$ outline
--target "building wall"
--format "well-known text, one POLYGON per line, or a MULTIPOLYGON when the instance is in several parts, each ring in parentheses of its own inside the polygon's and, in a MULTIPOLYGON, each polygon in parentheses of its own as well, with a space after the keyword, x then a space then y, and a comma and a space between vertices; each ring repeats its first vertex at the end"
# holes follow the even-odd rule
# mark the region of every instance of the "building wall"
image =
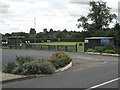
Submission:
POLYGON ((100 39, 96 40, 98 39, 94 40, 90 39, 90 41, 89 39, 87 44, 86 42, 84 46, 84 50, 86 53, 87 49, 92 48, 94 49, 96 46, 100 46, 101 42, 101 40, 100 39))
POLYGON ((8 44, 12 45, 17 44, 18 44, 22 43, 22 39, 13 38, 9 38, 8 40, 8 44))
MULTIPOLYGON (((93 49, 97 46, 106 46, 101 44, 101 39, 90 39, 89 38, 88 43, 85 43, 84 48, 84 52, 88 51, 87 50, 87 49, 92 48, 93 49)), ((112 42, 114 46, 114 39, 110 39, 108 45, 111 41, 112 42)))

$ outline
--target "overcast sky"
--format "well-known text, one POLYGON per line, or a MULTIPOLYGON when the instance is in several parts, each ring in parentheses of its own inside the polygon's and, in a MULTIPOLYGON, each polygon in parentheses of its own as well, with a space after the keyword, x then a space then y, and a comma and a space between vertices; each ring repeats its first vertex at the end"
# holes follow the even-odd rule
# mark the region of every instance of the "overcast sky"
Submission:
MULTIPOLYGON (((66 29, 70 31, 73 30, 79 31, 82 29, 78 29, 76 25, 77 23, 78 25, 77 19, 82 15, 86 16, 88 14, 89 10, 89 0, 1 0, 0 3, 0 33, 5 33, 18 32, 29 32, 30 28, 33 28, 34 26, 34 17, 36 17, 36 31, 38 32, 42 32, 44 27, 48 29, 52 28, 55 30, 61 30, 66 29)), ((107 2, 107 6, 111 7, 112 8, 111 12, 117 14, 118 14, 118 1, 120 0, 101 0, 107 2)), ((97 1, 99 0, 95 0, 93 1, 97 1)))

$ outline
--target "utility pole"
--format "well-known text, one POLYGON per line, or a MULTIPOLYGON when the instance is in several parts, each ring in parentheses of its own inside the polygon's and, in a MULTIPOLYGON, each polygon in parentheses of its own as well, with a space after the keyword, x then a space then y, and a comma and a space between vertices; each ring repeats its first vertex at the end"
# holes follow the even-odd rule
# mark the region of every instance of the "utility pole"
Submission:
MULTIPOLYGON (((36 18, 36 17, 34 17, 34 28, 36 32, 36 18)), ((34 43, 36 43, 36 33, 34 35, 34 43)))

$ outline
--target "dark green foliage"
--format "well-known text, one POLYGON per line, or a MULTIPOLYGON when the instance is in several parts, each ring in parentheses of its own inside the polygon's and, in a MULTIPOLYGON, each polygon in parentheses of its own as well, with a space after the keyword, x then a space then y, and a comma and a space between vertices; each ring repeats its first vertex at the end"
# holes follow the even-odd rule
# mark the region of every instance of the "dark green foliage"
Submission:
POLYGON ((115 47, 113 44, 115 43, 111 43, 105 46, 106 51, 107 50, 111 50, 116 48, 115 47))
POLYGON ((36 30, 33 28, 30 29, 30 34, 36 34, 36 30))
POLYGON ((103 52, 104 51, 106 47, 104 46, 97 46, 96 45, 95 50, 99 52, 103 52))
POLYGON ((16 62, 17 62, 19 66, 21 66, 25 63, 30 62, 34 60, 34 58, 29 56, 23 56, 25 57, 21 56, 16 56, 16 62))
POLYGON ((53 64, 57 70, 58 67, 59 69, 59 59, 55 57, 53 57, 49 59, 49 62, 53 64))
POLYGON ((23 64, 23 69, 22 74, 25 75, 38 74, 50 74, 54 73, 55 69, 53 65, 47 61, 45 60, 37 60, 35 61, 34 61, 23 64))
POLYGON ((54 53, 52 57, 49 58, 51 59, 47 60, 54 65, 56 69, 61 68, 59 67, 63 67, 71 62, 73 60, 69 57, 70 56, 63 52, 57 52, 55 53, 54 53))
POLYGON ((18 57, 17 55, 16 61, 18 62, 14 63, 10 63, 5 66, 3 70, 4 73, 9 73, 22 75, 26 75, 39 74, 50 74, 54 73, 55 69, 55 68, 51 63, 46 60, 42 59, 43 60, 38 59, 40 60, 36 60, 33 58, 28 56, 22 57, 23 56, 18 57))
POLYGON ((90 48, 86 50, 88 51, 86 52, 94 52, 94 49, 90 48))
POLYGON ((16 66, 17 65, 13 62, 11 63, 7 63, 9 64, 5 65, 4 70, 3 68, 2 72, 7 73, 11 73, 12 71, 16 66))
POLYGON ((94 32, 92 36, 94 36, 99 37, 97 36, 101 37, 104 37, 106 35, 106 31, 104 30, 98 30, 94 31, 94 32))
POLYGON ((106 53, 110 53, 115 54, 117 52, 114 50, 107 50, 103 51, 106 53))
POLYGON ((77 20, 83 23, 82 24, 80 23, 79 22, 78 27, 83 27, 84 29, 89 31, 94 30, 99 30, 107 28, 112 21, 112 20, 116 18, 116 15, 111 13, 110 10, 112 9, 106 6, 106 2, 100 1, 94 2, 96 1, 92 1, 88 4, 90 4, 90 10, 89 8, 90 11, 88 15, 86 16, 88 17, 82 16, 77 20), (90 21, 91 21, 91 23, 87 22, 90 21))
POLYGON ((15 66, 11 72, 12 74, 16 74, 21 75, 22 70, 23 68, 18 65, 16 67, 15 66))

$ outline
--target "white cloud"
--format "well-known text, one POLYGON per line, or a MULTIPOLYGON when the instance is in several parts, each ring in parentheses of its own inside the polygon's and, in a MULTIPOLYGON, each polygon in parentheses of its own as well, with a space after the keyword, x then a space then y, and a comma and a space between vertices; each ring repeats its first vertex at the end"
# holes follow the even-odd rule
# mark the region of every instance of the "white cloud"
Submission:
MULTIPOLYGON (((89 11, 89 6, 88 4, 89 0, 55 0, 51 1, 51 2, 46 0, 42 1, 41 0, 37 0, 37 2, 34 1, 36 0, 2 0, 4 1, 0 1, 0 11, 3 11, 1 12, 0 13, 0 33, 14 32, 21 31, 25 32, 29 32, 30 28, 34 27, 34 18, 35 16, 37 20, 35 21, 37 22, 36 27, 37 32, 39 32, 43 30, 43 28, 48 28, 48 29, 52 28, 58 30, 62 29, 62 30, 66 28, 66 29, 71 30, 79 30, 76 25, 78 23, 77 20, 81 15, 87 15, 87 14, 89 11), (33 2, 35 3, 31 3, 31 1, 33 2)), ((111 1, 109 0, 104 0, 102 1, 106 1, 108 6, 112 8, 112 12, 117 14, 118 4, 118 0, 111 1)), ((96 1, 98 0, 94 0, 96 1)))

